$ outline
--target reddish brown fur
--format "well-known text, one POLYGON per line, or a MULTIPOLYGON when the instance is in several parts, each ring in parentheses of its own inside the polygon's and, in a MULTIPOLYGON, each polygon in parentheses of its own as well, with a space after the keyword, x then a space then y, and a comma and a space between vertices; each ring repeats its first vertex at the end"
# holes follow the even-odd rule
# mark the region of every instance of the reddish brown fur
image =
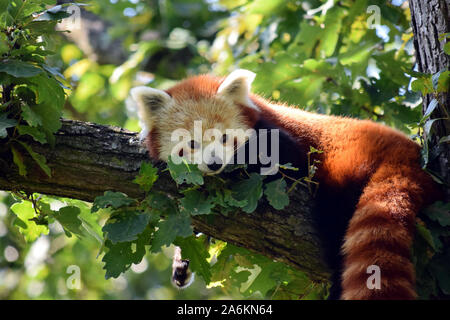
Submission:
POLYGON ((158 159, 159 155, 160 144, 159 141, 159 133, 157 129, 155 128, 150 131, 145 141, 146 143, 147 149, 151 158, 158 159))
POLYGON ((197 100, 203 98, 213 97, 216 93, 220 85, 221 81, 211 81, 211 77, 207 75, 201 75, 189 78, 184 81, 177 84, 171 88, 165 91, 175 99, 186 100, 190 99, 197 100))
MULTIPOLYGON (((260 114, 251 109, 243 107, 249 124, 254 124, 259 116, 284 129, 304 145, 312 146, 323 151, 320 165, 315 178, 320 182, 320 188, 332 194, 358 193, 359 201, 348 226, 343 245, 344 267, 342 277, 343 299, 412 299, 416 298, 414 269, 411 261, 410 252, 414 229, 415 216, 422 207, 431 202, 430 195, 434 189, 432 180, 419 166, 419 146, 401 133, 385 126, 369 121, 340 117, 318 115, 302 111, 297 108, 271 103, 256 95, 251 95, 251 101, 261 109, 260 114), (375 264, 381 268, 382 290, 370 290, 366 287, 367 267, 375 264)), ((223 79, 206 76, 197 76, 183 81, 166 92, 176 99, 197 99, 214 96, 223 79)), ((149 139, 157 142, 157 137, 151 132, 149 139)))

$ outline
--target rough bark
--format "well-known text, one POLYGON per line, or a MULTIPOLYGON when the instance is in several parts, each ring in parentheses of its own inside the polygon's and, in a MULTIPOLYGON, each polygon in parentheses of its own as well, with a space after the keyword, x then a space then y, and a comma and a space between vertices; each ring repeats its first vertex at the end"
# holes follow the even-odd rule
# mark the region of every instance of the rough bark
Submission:
MULTIPOLYGON (((5 161, 0 161, 0 189, 42 193, 91 201, 108 190, 120 191, 138 199, 144 195, 133 181, 143 161, 149 161, 146 151, 139 141, 136 133, 117 128, 76 121, 64 120, 62 128, 56 135, 56 143, 54 148, 36 143, 32 145, 33 149, 45 156, 52 171, 52 177, 48 177, 37 167, 31 159, 26 159, 27 168, 30 168, 26 177, 20 176, 16 167, 6 155, 0 155, 5 161)), ((193 217, 193 226, 198 231, 246 248, 284 262, 305 272, 315 281, 328 281, 329 271, 323 261, 320 243, 312 225, 312 202, 307 190, 301 188, 291 196, 291 204, 284 211, 276 211, 262 200, 255 213, 249 214, 242 212, 228 216, 216 215, 212 222, 200 217, 193 217)), ((167 172, 160 172, 160 177, 154 187, 169 194, 177 194, 177 187, 167 172)), ((160 167, 164 164, 153 162, 160 167)))
MULTIPOLYGON (((420 72, 431 74, 435 74, 440 71, 444 71, 449 70, 450 64, 450 57, 444 53, 444 46, 447 40, 443 39, 439 40, 443 34, 450 32, 450 0, 410 0, 409 3, 411 11, 412 21, 412 26, 414 34, 414 43, 416 54, 416 61, 420 72)), ((442 118, 444 119, 435 121, 430 139, 430 146, 431 154, 429 168, 443 178, 443 181, 450 187, 450 143, 439 143, 440 139, 450 135, 450 95, 448 91, 437 95, 427 95, 423 97, 423 107, 424 113, 430 103, 435 97, 438 101, 439 105, 433 113, 431 118, 442 118)), ((450 201, 450 188, 447 188, 447 200, 450 201)))

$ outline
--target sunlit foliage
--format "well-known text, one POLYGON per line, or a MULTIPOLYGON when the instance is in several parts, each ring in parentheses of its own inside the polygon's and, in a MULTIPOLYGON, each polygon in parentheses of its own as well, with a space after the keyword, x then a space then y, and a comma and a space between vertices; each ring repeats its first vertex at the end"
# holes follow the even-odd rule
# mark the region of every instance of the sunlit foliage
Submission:
MULTIPOLYGON (((137 85, 148 85, 162 89, 189 75, 211 73, 222 76, 239 67, 251 70, 257 74, 252 90, 273 100, 295 105, 300 108, 320 113, 341 115, 379 121, 413 136, 423 126, 421 108, 420 91, 435 90, 448 84, 448 71, 434 80, 415 71, 409 8, 404 1, 358 0, 325 1, 273 0, 112 0, 82 1, 88 5, 83 7, 105 23, 100 37, 92 40, 118 44, 112 50, 120 56, 109 58, 107 52, 98 57, 72 37, 65 30, 72 27, 60 19, 71 19, 66 6, 41 13, 55 5, 55 1, 0 0, 0 81, 1 85, 0 138, 9 138, 6 145, 21 173, 26 176, 28 170, 22 160, 22 153, 28 152, 46 174, 51 174, 44 159, 20 139, 26 135, 41 143, 52 143, 53 133, 60 128, 59 116, 119 126, 139 131, 135 107, 127 101, 130 88, 137 85)), ((101 251, 112 242, 104 239, 102 229, 111 214, 111 202, 121 208, 125 200, 108 193, 91 214, 91 205, 80 201, 46 196, 1 192, 0 197, 0 299, 56 298, 107 299, 127 298, 154 299, 230 298, 319 299, 326 297, 326 290, 290 268, 220 241, 213 241, 200 252, 211 266, 208 288, 201 276, 188 290, 180 291, 170 285, 171 248, 163 246, 175 240, 161 237, 159 249, 145 255, 139 264, 133 264, 126 273, 107 268, 106 276, 116 278, 106 280, 104 266, 109 260, 101 251), (225 258, 231 255, 236 259, 230 261, 225 258)), ((448 220, 435 218, 442 207, 436 206, 427 213, 435 223, 432 235, 426 226, 419 226, 419 239, 416 244, 417 263, 423 276, 421 296, 426 298, 443 291, 450 295, 450 281, 438 269, 436 278, 426 267, 435 252, 445 252, 439 236, 448 236, 448 220)), ((178 242, 189 241, 193 247, 206 239, 192 237, 178 242)), ((285 205, 287 199, 280 202, 272 201, 274 206, 285 205)), ((105 228, 114 234, 114 225, 105 228)))

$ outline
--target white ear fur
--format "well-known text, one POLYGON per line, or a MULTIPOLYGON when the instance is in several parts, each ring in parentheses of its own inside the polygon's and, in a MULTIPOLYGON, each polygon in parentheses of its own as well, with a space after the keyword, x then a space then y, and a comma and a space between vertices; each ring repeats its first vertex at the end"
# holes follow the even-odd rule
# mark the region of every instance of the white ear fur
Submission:
POLYGON ((230 99, 233 99, 235 102, 242 103, 247 106, 254 109, 259 110, 250 100, 249 96, 251 85, 255 78, 256 74, 250 71, 243 69, 239 69, 234 71, 227 76, 223 82, 219 87, 217 93, 230 99))
POLYGON ((164 91, 144 86, 140 86, 131 89, 130 94, 133 99, 137 104, 137 109, 140 122, 142 129, 140 136, 141 139, 145 138, 152 128, 155 115, 158 111, 160 109, 170 103, 172 98, 164 91))

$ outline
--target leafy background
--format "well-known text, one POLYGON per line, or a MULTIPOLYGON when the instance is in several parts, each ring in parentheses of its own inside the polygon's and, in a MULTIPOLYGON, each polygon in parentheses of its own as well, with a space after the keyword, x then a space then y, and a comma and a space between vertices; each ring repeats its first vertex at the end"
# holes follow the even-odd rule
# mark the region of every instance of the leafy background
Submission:
MULTIPOLYGON (((82 8, 95 14, 107 23, 101 41, 118 41, 117 50, 123 52, 123 58, 117 62, 93 55, 62 31, 54 31, 60 19, 69 19, 68 4, 52 9, 56 1, 0 0, 0 81, 1 85, 0 136, 8 141, 0 146, 2 153, 8 151, 22 174, 27 175, 27 166, 23 162, 23 154, 29 153, 47 175, 51 174, 44 158, 32 150, 24 138, 52 144, 53 135, 60 127, 59 117, 116 125, 135 131, 139 130, 135 109, 127 100, 130 87, 147 84, 162 89, 189 75, 209 72, 223 76, 238 66, 257 72, 252 90, 268 98, 293 104, 310 111, 374 120, 396 128, 415 138, 422 132, 432 130, 428 111, 423 118, 420 94, 446 90, 448 86, 448 70, 432 76, 415 72, 409 7, 405 1, 360 0, 356 1, 230 0, 165 0, 161 1, 115 0, 84 1, 82 8), (372 4, 381 10, 379 24, 373 22, 372 4)), ((286 195, 284 182, 263 185, 257 176, 250 177, 242 189, 251 190, 247 198, 233 198, 231 191, 221 193, 213 188, 206 197, 195 188, 203 183, 193 168, 168 166, 175 181, 193 186, 183 189, 183 197, 175 204, 150 190, 158 174, 150 165, 144 165, 136 182, 149 194, 144 201, 137 201, 122 194, 107 192, 92 205, 80 201, 39 195, 0 192, 0 299, 54 298, 111 299, 125 298, 174 299, 258 298, 289 299, 321 299, 326 297, 327 288, 311 282, 305 275, 286 266, 220 241, 193 236, 189 224, 190 217, 179 208, 197 209, 196 214, 210 214, 214 207, 240 207, 251 212, 257 200, 265 194, 276 209, 282 208, 289 201, 285 197, 270 199, 270 194, 286 195), (183 247, 191 259, 193 269, 200 275, 190 288, 180 291, 170 285, 172 242, 183 247), (67 287, 68 269, 73 264, 81 269, 81 288, 76 291, 67 287), (152 241, 152 247, 147 251, 144 245, 152 241)), ((418 234, 414 250, 421 297, 428 298, 450 294, 448 235, 450 225, 448 204, 440 203, 428 209, 418 223, 418 234)), ((424 147, 424 163, 429 151, 424 147)))

